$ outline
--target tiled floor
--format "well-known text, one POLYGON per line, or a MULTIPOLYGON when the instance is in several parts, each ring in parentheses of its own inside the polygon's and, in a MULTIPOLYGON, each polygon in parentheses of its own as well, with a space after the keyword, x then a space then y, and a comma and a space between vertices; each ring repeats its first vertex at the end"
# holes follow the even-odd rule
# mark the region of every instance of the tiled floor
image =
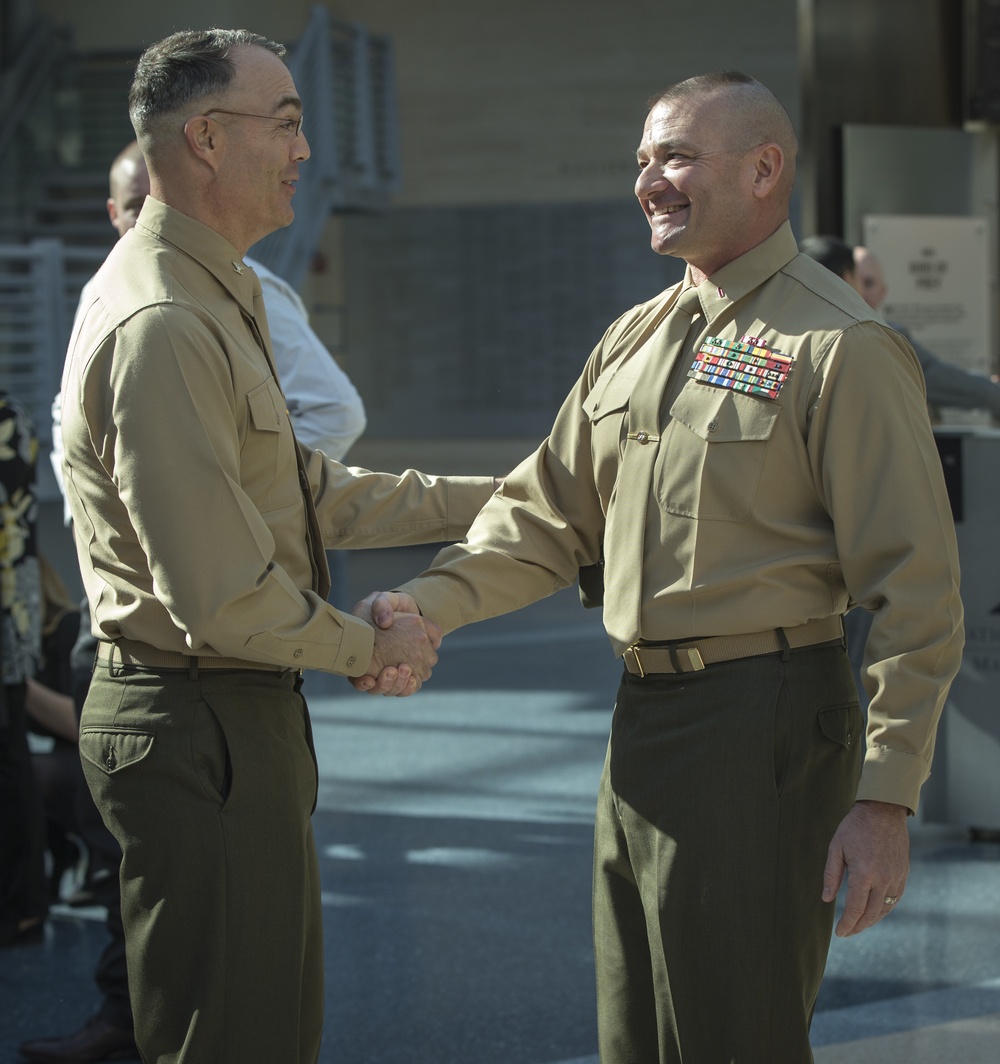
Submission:
MULTIPOLYGON (((589 926, 589 831, 616 676, 597 616, 580 610, 573 594, 564 593, 526 612, 449 637, 433 681, 414 700, 365 700, 338 681, 319 682, 309 695, 322 782, 315 825, 324 888, 328 1015, 321 1064, 597 1064, 589 926)), ((890 918, 858 937, 834 941, 812 1031, 816 1064, 1000 1064, 1000 843, 971 841, 964 825, 912 823, 912 870, 906 894, 890 918)), ((15 1064, 20 1040, 73 1029, 94 1008, 93 965, 105 938, 97 914, 60 910, 49 924, 44 946, 0 951, 0 1064, 15 1064)), ((421 567, 419 554, 384 552, 353 572, 352 593, 390 585, 421 567)))
POLYGON ((1000 1060, 1000 844, 974 841, 959 827, 915 824, 912 829, 912 869, 906 894, 893 916, 860 937, 833 941, 821 1003, 812 1028, 816 1064, 998 1064, 1000 1060))

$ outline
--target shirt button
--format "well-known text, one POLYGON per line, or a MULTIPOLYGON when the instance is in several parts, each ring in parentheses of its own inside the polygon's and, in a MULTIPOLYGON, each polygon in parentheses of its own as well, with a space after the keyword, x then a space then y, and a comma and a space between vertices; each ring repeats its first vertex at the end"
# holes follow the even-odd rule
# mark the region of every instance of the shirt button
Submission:
POLYGON ((708 425, 708 431, 713 433, 717 431, 719 426, 717 420, 711 420, 708 425))
POLYGON ((346 667, 353 667, 356 661, 356 657, 353 655, 346 660, 346 667))
POLYGON ((297 660, 303 656, 303 651, 301 648, 297 648, 293 653, 293 657, 297 660))

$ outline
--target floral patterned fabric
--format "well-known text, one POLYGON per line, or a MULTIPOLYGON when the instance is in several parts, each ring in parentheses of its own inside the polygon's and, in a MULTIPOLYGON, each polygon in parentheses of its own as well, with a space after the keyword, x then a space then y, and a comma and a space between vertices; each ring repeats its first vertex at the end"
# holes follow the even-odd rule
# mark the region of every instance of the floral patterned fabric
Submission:
POLYGON ((22 405, 5 393, 0 392, 0 650, 2 654, 2 679, 4 684, 20 684, 35 673, 40 653, 42 606, 39 567, 36 550, 36 522, 37 508, 35 478, 38 444, 30 417, 22 405))

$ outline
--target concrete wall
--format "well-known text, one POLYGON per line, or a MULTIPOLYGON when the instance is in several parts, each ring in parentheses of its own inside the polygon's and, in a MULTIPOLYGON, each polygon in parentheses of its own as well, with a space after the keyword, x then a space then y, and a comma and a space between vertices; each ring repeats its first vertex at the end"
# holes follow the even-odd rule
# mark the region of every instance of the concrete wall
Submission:
POLYGON ((393 0, 342 0, 330 4, 331 10, 393 37, 399 78, 404 184, 398 205, 510 203, 612 200, 629 195, 634 173, 634 155, 649 96, 673 81, 711 69, 738 66, 769 84, 795 116, 798 104, 795 0, 759 0, 753 4, 716 0, 689 5, 663 0, 464 0, 423 0, 415 4, 393 0))
POLYGON ((295 40, 306 22, 310 3, 306 0, 283 0, 279 5, 270 0, 169 0, 163 3, 138 3, 134 0, 36 0, 36 9, 56 23, 73 27, 77 49, 87 52, 137 51, 175 31, 208 26, 244 27, 285 43, 295 40))
POLYGON ((580 0, 574 3, 531 0, 431 0, 409 5, 390 0, 340 0, 329 5, 334 13, 392 37, 398 75, 403 184, 389 215, 336 221, 328 238, 327 272, 307 286, 319 330, 335 345, 368 404, 371 428, 350 456, 360 463, 390 467, 413 464, 444 471, 472 471, 496 454, 491 468, 536 444, 607 323, 634 303, 655 293, 676 277, 677 264, 651 254, 645 223, 633 198, 634 157, 649 96, 673 81, 711 68, 740 67, 771 85, 796 120, 798 109, 796 0, 764 0, 754 5, 708 0, 695 7, 654 0, 580 0), (389 446, 390 436, 406 441, 406 448, 389 446))
MULTIPOLYGON (((634 152, 649 96, 671 82, 708 69, 739 66, 769 84, 796 118, 798 107, 796 0, 758 0, 752 5, 729 0, 704 0, 696 6, 652 0, 430 0, 332 0, 327 5, 335 16, 360 22, 393 38, 398 74, 404 181, 396 206, 617 200, 629 195, 634 172, 634 152)), ((306 0, 172 0, 167 4, 138 5, 132 0, 37 0, 37 8, 58 23, 72 26, 79 51, 135 51, 177 29, 205 25, 241 25, 292 44, 305 26, 311 4, 306 0)))
MULTIPOLYGON (((613 318, 673 280, 679 265, 648 250, 648 231, 633 197, 634 156, 649 96, 671 82, 708 69, 739 66, 768 83, 798 119, 797 0, 704 0, 696 6, 655 0, 454 0, 328 0, 331 13, 391 37, 396 58, 403 176, 402 189, 382 215, 332 219, 323 242, 324 267, 303 286, 318 331, 357 382, 369 408, 371 428, 351 458, 380 465, 423 464, 444 471, 463 470, 535 444, 604 328, 613 318), (390 438, 407 440, 405 451, 383 446, 390 438)), ((40 10, 73 28, 80 51, 137 50, 165 34, 189 25, 242 25, 293 44, 308 19, 306 0, 175 0, 161 7, 110 0, 37 0, 40 10)))

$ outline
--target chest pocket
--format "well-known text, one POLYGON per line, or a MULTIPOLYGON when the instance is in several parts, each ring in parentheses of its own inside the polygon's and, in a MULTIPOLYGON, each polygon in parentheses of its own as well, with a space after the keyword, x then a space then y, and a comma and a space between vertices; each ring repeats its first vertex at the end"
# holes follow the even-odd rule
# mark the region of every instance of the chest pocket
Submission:
POLYGON ((293 437, 285 411, 284 398, 273 378, 268 378, 246 394, 249 416, 248 430, 241 454, 241 478, 243 486, 262 512, 288 506, 297 502, 299 489, 293 437))
POLYGON ((592 459, 596 482, 605 514, 619 471, 624 443, 628 428, 628 415, 629 403, 636 381, 635 375, 627 372, 618 372, 598 379, 593 388, 583 402, 583 409, 590 422, 592 459))
POLYGON ((780 404, 728 389, 689 380, 673 403, 655 469, 657 494, 662 507, 669 512, 705 520, 744 521, 750 516, 756 497, 769 440, 780 411, 780 404))

